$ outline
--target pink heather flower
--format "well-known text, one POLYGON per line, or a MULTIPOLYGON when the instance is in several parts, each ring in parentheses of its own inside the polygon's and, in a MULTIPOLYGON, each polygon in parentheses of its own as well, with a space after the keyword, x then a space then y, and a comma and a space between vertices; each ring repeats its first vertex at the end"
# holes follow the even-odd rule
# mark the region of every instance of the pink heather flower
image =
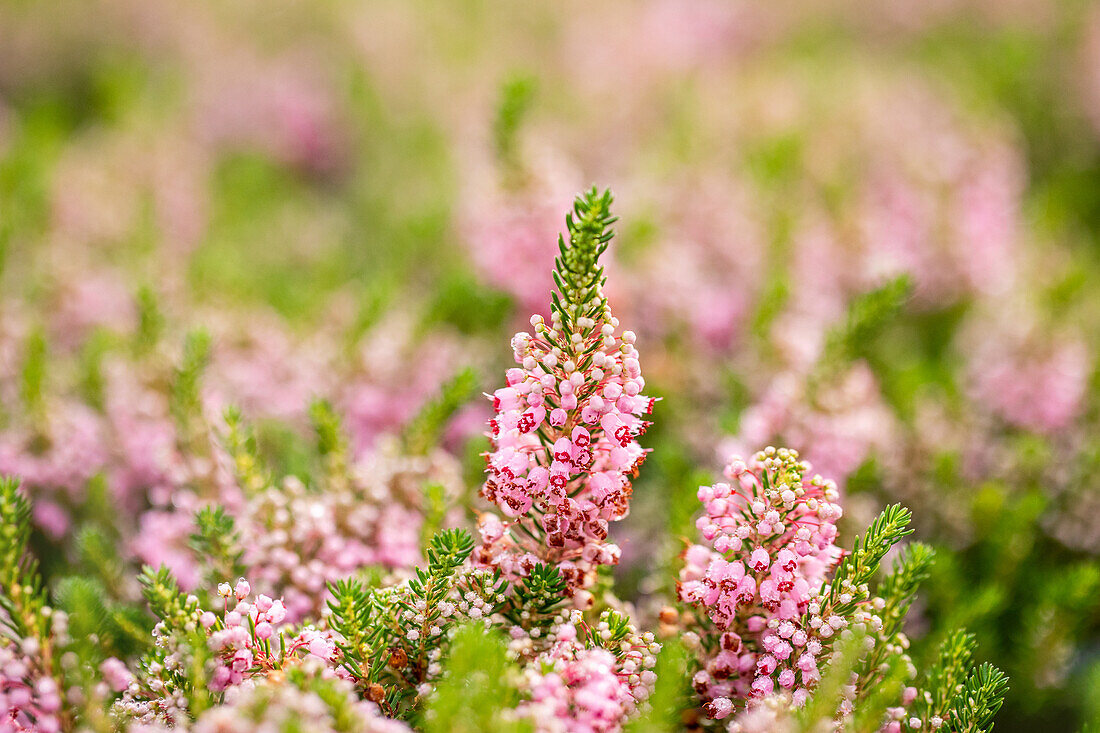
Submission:
MULTIPOLYGON (((353 730, 359 733, 411 733, 411 729, 405 722, 385 717, 374 703, 360 699, 350 681, 333 677, 323 665, 306 662, 301 665, 306 674, 325 680, 328 691, 324 696, 298 685, 264 679, 257 680, 255 684, 228 690, 224 703, 210 707, 201 714, 188 730, 192 733, 217 733, 295 729, 321 733, 334 733, 338 730, 353 730), (352 728, 336 720, 353 721, 352 728)), ((179 727, 150 729, 148 733, 162 733, 179 727)))
POLYGON ((617 654, 600 647, 586 647, 576 626, 583 623, 578 612, 574 612, 572 620, 551 628, 547 638, 551 646, 531 660, 525 670, 523 683, 528 697, 515 711, 520 717, 530 719, 538 732, 566 730, 581 733, 609 733, 620 730, 628 715, 652 693, 656 678, 652 671, 660 645, 655 643, 651 634, 638 634, 632 630, 617 648, 622 652, 617 654))
POLYGON ((562 211, 568 210, 574 193, 578 188, 578 174, 564 157, 552 150, 524 151, 526 175, 522 182, 510 182, 483 159, 471 162, 470 167, 475 183, 463 188, 468 193, 461 206, 460 227, 473 263, 486 282, 513 295, 525 311, 545 312, 547 273, 552 270, 557 252, 556 239, 562 211))
POLYGON ((0 644, 0 705, 3 705, 4 716, 0 721, 0 730, 23 731, 41 731, 45 733, 54 733, 60 730, 60 719, 57 714, 61 707, 60 691, 56 681, 51 677, 41 675, 41 660, 37 659, 37 650, 26 640, 19 644, 6 638, 0 644))
MULTIPOLYGON (((812 687, 819 677, 817 656, 822 645, 800 626, 826 577, 841 555, 836 543, 836 523, 842 515, 835 484, 818 476, 804 479, 810 468, 793 450, 768 448, 746 462, 735 456, 725 468, 726 482, 700 487, 697 495, 705 511, 696 524, 712 549, 699 545, 687 549, 679 586, 680 601, 699 608, 713 621, 716 653, 694 683, 710 715, 729 714, 729 701, 770 696, 778 688, 792 690, 801 678, 803 687, 812 687)), ((831 635, 841 627, 819 623, 821 636, 831 635)))
POLYGON ((987 323, 980 339, 969 341, 973 344, 967 351, 970 361, 968 372, 973 398, 990 412, 1014 426, 1043 433, 1054 433, 1068 426, 1084 407, 1093 362, 1086 343, 1076 335, 1050 333, 1033 324, 1034 318, 1011 319, 999 316, 990 330, 987 323))
POLYGON ((122 661, 114 657, 110 657, 101 664, 99 669, 104 679, 114 692, 120 692, 128 688, 134 677, 122 661))
POLYGON ((650 248, 629 265, 629 276, 616 281, 625 299, 631 317, 645 329, 641 334, 657 340, 684 331, 706 353, 719 354, 727 352, 739 339, 754 306, 762 280, 758 274, 764 270, 765 234, 757 213, 760 205, 751 198, 746 186, 730 182, 729 176, 711 171, 700 175, 687 175, 674 182, 662 181, 659 189, 652 192, 652 210, 659 212, 661 234, 650 248))
POLYGON ((597 565, 617 563, 620 550, 606 541, 609 523, 623 519, 629 508, 631 477, 647 454, 636 441, 649 425, 641 416, 650 412, 654 401, 639 394, 644 385, 632 331, 615 337, 617 322, 606 309, 599 319, 586 319, 564 330, 556 319, 549 328, 538 315, 532 318, 537 334, 520 333, 513 339, 514 357, 521 368, 510 371, 509 384, 492 394, 495 415, 489 422, 493 446, 481 495, 499 507, 507 519, 505 536, 500 537, 496 517, 482 519, 483 542, 474 559, 483 565, 500 567, 510 578, 524 575, 522 559, 527 553, 557 566, 574 592, 592 583, 597 565), (529 540, 531 533, 543 539, 538 546, 529 540), (513 531, 520 524, 525 532, 513 531))

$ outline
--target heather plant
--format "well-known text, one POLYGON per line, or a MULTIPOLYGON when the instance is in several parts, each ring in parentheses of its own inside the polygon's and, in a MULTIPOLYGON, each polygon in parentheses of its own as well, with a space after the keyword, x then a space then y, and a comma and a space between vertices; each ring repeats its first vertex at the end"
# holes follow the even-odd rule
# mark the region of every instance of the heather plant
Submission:
MULTIPOLYGON (((601 259, 613 238, 610 193, 592 189, 577 198, 558 244, 549 311, 512 339, 513 366, 493 395, 480 497, 501 514, 474 509, 478 538, 462 525, 470 515, 447 510, 462 494, 434 473, 444 426, 470 392, 476 378, 462 371, 387 445, 357 455, 334 405, 317 399, 308 410, 316 437, 303 476, 283 474, 264 457, 256 431, 239 409, 229 408, 216 431, 202 392, 212 343, 201 331, 187 339, 179 366, 170 371, 168 408, 185 472, 179 486, 202 501, 165 504, 160 512, 178 528, 158 540, 187 557, 192 582, 185 586, 170 566, 146 566, 136 582, 152 622, 127 602, 120 561, 92 524, 80 536, 93 577, 67 577, 45 589, 29 547, 32 505, 14 479, 1 482, 5 730, 302 730, 333 731, 468 730, 594 731, 675 729, 688 723, 736 730, 989 730, 1007 689, 1007 678, 991 664, 974 665, 975 638, 962 632, 948 636, 924 672, 913 659, 905 623, 935 553, 920 542, 896 550, 891 572, 879 572, 888 555, 910 531, 910 511, 892 504, 845 550, 841 491, 788 448, 769 448, 727 464, 724 481, 700 488, 697 527, 705 543, 686 548, 672 604, 653 617, 619 597, 611 570, 621 556, 611 532, 630 513, 634 484, 650 451, 639 446, 656 400, 645 396, 636 335, 612 316, 601 259)), ((847 331, 863 334, 862 309, 847 331)), ((855 334, 836 348, 855 349, 855 334)))

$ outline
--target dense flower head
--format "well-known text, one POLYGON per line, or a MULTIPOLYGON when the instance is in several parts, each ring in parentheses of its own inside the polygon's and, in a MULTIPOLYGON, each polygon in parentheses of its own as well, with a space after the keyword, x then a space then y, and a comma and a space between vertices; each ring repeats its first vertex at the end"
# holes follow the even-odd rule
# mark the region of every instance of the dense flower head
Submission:
MULTIPOLYGON (((641 394, 645 386, 633 331, 622 331, 600 291, 602 271, 594 263, 599 250, 586 261, 580 245, 563 246, 557 278, 563 294, 556 301, 549 324, 538 314, 530 319, 536 333, 518 332, 511 342, 517 366, 507 371, 507 385, 491 395, 495 414, 489 421, 492 450, 487 459, 487 477, 481 493, 505 516, 484 515, 479 523, 483 543, 475 559, 482 564, 498 566, 510 577, 525 576, 537 561, 555 564, 573 590, 592 584, 596 567, 617 563, 620 549, 607 541, 609 524, 626 516, 632 491, 632 478, 647 454, 636 441, 651 424, 642 417, 652 411, 654 400, 641 394), (567 277, 577 277, 579 283, 564 284, 567 277)), ((605 244, 610 234, 592 238, 605 244)), ((586 232, 573 232, 574 243, 586 232)))
MULTIPOLYGON (((601 733, 620 730, 623 722, 652 692, 657 679, 653 670, 660 647, 650 633, 640 634, 629 625, 624 633, 616 634, 607 612, 593 629, 587 626, 579 611, 573 611, 568 618, 550 628, 545 640, 548 647, 528 664, 524 673, 524 684, 528 697, 517 710, 519 717, 531 719, 538 731, 560 731, 568 733, 601 733)), ((516 652, 522 653, 529 639, 517 634, 516 652)))
POLYGON ((695 688, 708 702, 707 712, 714 717, 725 717, 733 708, 727 705, 730 698, 745 699, 787 688, 805 700, 805 688, 812 688, 819 679, 818 658, 824 648, 818 636, 830 637, 844 622, 838 615, 806 628, 802 620, 820 613, 820 588, 841 554, 836 544, 836 523, 842 513, 835 484, 816 475, 807 480, 810 468, 793 450, 768 448, 746 461, 734 456, 724 472, 729 482, 701 487, 697 493, 705 511, 696 524, 709 546, 695 545, 687 549, 679 586, 680 600, 702 610, 714 625, 707 640, 708 664, 694 679, 695 688))

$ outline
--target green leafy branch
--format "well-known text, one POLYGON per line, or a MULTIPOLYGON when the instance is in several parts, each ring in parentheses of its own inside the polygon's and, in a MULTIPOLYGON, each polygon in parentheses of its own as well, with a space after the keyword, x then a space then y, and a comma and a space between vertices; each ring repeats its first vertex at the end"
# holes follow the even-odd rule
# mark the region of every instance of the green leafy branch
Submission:
POLYGON ((609 189, 601 193, 595 187, 576 198, 572 212, 566 216, 568 244, 563 236, 559 236, 559 254, 556 258, 553 276, 556 288, 552 295, 552 310, 568 329, 581 317, 599 319, 607 305, 601 290, 606 280, 603 268, 598 262, 614 235, 611 225, 618 219, 609 213, 613 198, 609 189))
POLYGON ((548 626, 565 601, 566 582, 557 568, 539 562, 527 576, 513 586, 513 594, 504 613, 505 618, 515 624, 527 629, 548 626))
POLYGON ((1008 688, 1008 677, 990 663, 983 663, 969 675, 962 689, 953 700, 950 716, 951 729, 960 733, 983 733, 992 729, 994 716, 1000 708, 1008 688))
POLYGON ((19 479, 3 476, 0 480, 0 605, 6 613, 0 620, 9 629, 13 639, 33 638, 43 642, 48 636, 48 620, 43 612, 47 601, 38 570, 38 561, 26 551, 30 533, 31 504, 20 490, 19 479))
POLYGON ((831 613, 846 617, 850 616, 858 604, 869 598, 868 584, 878 571, 882 560, 890 549, 905 536, 913 532, 909 527, 912 512, 898 503, 888 507, 873 521, 862 539, 857 538, 852 551, 846 555, 839 564, 826 594, 824 606, 830 608, 831 613))

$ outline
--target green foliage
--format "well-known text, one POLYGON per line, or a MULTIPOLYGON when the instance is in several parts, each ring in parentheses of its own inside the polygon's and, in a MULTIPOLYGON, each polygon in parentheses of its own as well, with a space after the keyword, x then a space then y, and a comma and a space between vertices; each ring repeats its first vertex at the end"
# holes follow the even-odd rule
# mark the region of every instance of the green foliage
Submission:
POLYGON ((38 613, 45 602, 37 572, 37 562, 25 554, 29 532, 30 504, 19 490, 19 481, 9 477, 2 477, 0 481, 0 608, 5 612, 0 618, 0 623, 10 631, 12 638, 18 639, 30 636, 40 636, 43 630, 38 613))
POLYGON ((0 608, 5 612, 0 617, 0 621, 11 633, 12 637, 18 639, 30 637, 42 640, 47 636, 47 622, 42 612, 46 604, 46 596, 39 577, 37 560, 26 552, 30 529, 30 503, 20 490, 20 481, 11 477, 0 477, 0 608))
POLYGON ((527 576, 513 586, 513 596, 505 610, 505 616, 512 622, 525 628, 546 627, 564 602, 565 581, 556 567, 538 563, 527 576))
POLYGON ((427 571, 417 567, 415 576, 410 582, 410 587, 417 596, 425 599, 430 603, 440 601, 445 593, 445 585, 441 581, 451 576, 466 560, 472 552, 474 545, 473 537, 468 531, 461 529, 446 529, 435 535, 430 542, 426 552, 428 563, 427 571))
POLYGON ((876 574, 882 560, 893 545, 913 531, 908 527, 912 512, 898 503, 887 507, 872 523, 862 539, 857 538, 852 551, 843 558, 837 568, 827 593, 826 603, 832 606, 833 612, 843 617, 851 614, 859 603, 868 597, 867 584, 876 574), (841 601, 840 596, 846 593, 852 597, 847 602, 841 601))
POLYGON ((80 352, 79 362, 80 382, 79 387, 82 395, 92 407, 100 411, 104 410, 105 384, 103 370, 103 361, 111 346, 112 339, 108 333, 102 329, 97 329, 86 341, 80 352))
POLYGON ((246 423, 239 408, 231 406, 226 408, 224 415, 227 431, 224 437, 225 448, 233 459, 236 474, 242 488, 249 494, 259 493, 270 485, 270 478, 264 469, 263 462, 259 454, 255 432, 250 425, 246 423))
POLYGON ((423 716, 423 730, 427 733, 478 733, 485 731, 518 732, 532 730, 530 723, 510 720, 503 713, 519 704, 519 696, 511 680, 518 676, 518 671, 508 658, 506 641, 499 631, 485 629, 477 624, 459 628, 455 635, 444 667, 444 671, 427 703, 423 716))
POLYGON ((586 646, 591 647, 600 647, 611 651, 617 655, 623 654, 619 644, 630 635, 634 630, 629 618, 613 610, 606 610, 600 613, 600 623, 588 629, 585 636, 586 646))
POLYGON ((898 317, 912 293, 913 285, 910 275, 902 275, 873 290, 864 293, 854 299, 849 305, 843 321, 829 331, 808 386, 811 399, 821 384, 835 374, 838 369, 856 359, 868 355, 868 346, 879 333, 898 317))
POLYGON ((448 641, 447 630, 454 626, 458 616, 449 598, 457 591, 465 601, 475 595, 489 605, 482 618, 498 611, 506 585, 498 573, 460 572, 474 548, 473 536, 467 530, 447 529, 436 534, 426 548, 427 567, 417 567, 407 585, 370 591, 370 610, 364 607, 364 588, 354 581, 333 588, 335 604, 333 613, 349 641, 344 648, 348 668, 366 672, 366 683, 381 686, 386 695, 382 708, 395 715, 406 716, 415 711, 417 688, 429 676, 429 666, 443 654, 448 641), (365 633, 367 617, 375 621, 365 633), (442 611, 445 602, 452 606, 447 614, 442 611))
POLYGON ((618 219, 610 214, 612 196, 609 190, 601 193, 594 187, 575 200, 573 210, 566 218, 568 242, 559 235, 559 254, 555 260, 555 270, 553 274, 556 290, 552 295, 552 309, 559 316, 564 327, 571 329, 579 318, 586 317, 598 320, 606 309, 606 300, 601 292, 606 279, 603 267, 597 263, 614 235, 611 225, 618 219))
POLYGON ((198 609, 198 600, 192 597, 184 597, 173 574, 167 566, 162 566, 158 569, 145 565, 139 577, 139 582, 142 587, 143 595, 152 613, 163 622, 169 631, 177 631, 182 630, 198 609))
POLYGON ((202 419, 202 378, 210 358, 212 342, 210 334, 201 328, 188 333, 185 339, 180 363, 174 370, 170 396, 170 404, 172 415, 184 436, 192 436, 202 419))
POLYGON ((458 268, 443 275, 442 280, 434 290, 428 303, 418 329, 419 334, 427 336, 442 327, 453 328, 463 335, 472 336, 487 334, 498 335, 513 314, 514 304, 511 297, 482 283, 474 274, 458 268))
POLYGON ((884 578, 878 589, 878 595, 884 599, 886 605, 880 614, 884 624, 882 634, 884 638, 892 637, 901 629, 919 585, 928 577, 929 570, 935 558, 935 551, 927 544, 916 542, 902 547, 895 559, 891 573, 884 578))
POLYGON ((967 677, 965 684, 953 700, 950 721, 951 729, 963 733, 983 733, 992 729, 993 718, 1002 705, 1004 697, 1008 689, 1008 679, 1000 670, 988 663, 983 663, 967 677))
POLYGON ((925 694, 917 699, 913 710, 924 720, 930 720, 934 715, 946 720, 952 703, 966 676, 976 644, 974 635, 960 629, 948 636, 940 646, 936 661, 927 671, 924 686, 925 694))
POLYGON ((343 637, 340 647, 343 654, 343 664, 357 679, 365 679, 368 675, 361 662, 369 657, 370 651, 367 641, 370 630, 369 625, 373 608, 373 601, 369 590, 359 579, 349 578, 328 584, 329 591, 332 597, 327 604, 331 612, 329 623, 333 629, 343 637))
POLYGON ((903 666, 907 669, 911 661, 906 657, 904 666, 900 664, 895 650, 908 647, 908 641, 900 638, 903 625, 920 583, 926 579, 935 554, 932 548, 922 543, 914 543, 903 547, 895 558, 892 570, 881 582, 876 595, 885 603, 878 614, 882 621, 882 628, 874 634, 875 645, 858 666, 860 689, 871 689, 873 694, 888 700, 889 696, 885 694, 885 687, 900 685, 897 675, 903 666))
POLYGON ((208 586, 212 588, 222 581, 242 576, 246 570, 242 562, 243 550, 234 520, 221 506, 207 506, 198 510, 195 515, 195 531, 189 536, 189 545, 199 559, 208 569, 207 576, 208 586))
POLYGON ((69 633, 82 660, 91 662, 96 666, 110 655, 125 659, 145 650, 150 644, 149 624, 144 613, 132 606, 111 602, 103 585, 96 579, 78 576, 70 576, 59 580, 53 593, 56 605, 69 615, 69 633))
POLYGON ((447 423, 459 409, 469 402, 478 390, 478 377, 472 369, 467 368, 460 371, 443 384, 438 394, 424 405, 418 413, 407 425, 402 436, 406 452, 415 455, 425 455, 439 443, 440 437, 447 423))
POLYGON ((133 347, 135 352, 139 355, 147 354, 153 351, 161 340, 165 327, 165 317, 160 308, 155 291, 150 286, 142 286, 136 294, 136 302, 138 313, 138 325, 134 334, 133 347))
POLYGON ((20 395, 25 411, 37 419, 43 419, 45 415, 45 391, 47 376, 48 346, 44 329, 35 327, 28 335, 24 344, 24 354, 20 384, 20 395))
POLYGON ((518 133, 535 97, 536 89, 536 80, 528 76, 517 76, 505 82, 502 86, 493 127, 493 136, 497 157, 508 176, 512 176, 515 183, 519 183, 518 179, 522 174, 523 167, 518 146, 518 133))
POLYGON ((75 545, 81 565, 89 575, 99 581, 113 597, 124 597, 133 582, 132 570, 120 555, 117 540, 98 523, 86 523, 76 532, 75 545))
POLYGON ((322 460, 325 473, 330 481, 339 482, 346 482, 350 458, 350 451, 348 439, 339 416, 330 402, 323 399, 317 399, 311 403, 309 412, 317 443, 317 448, 322 460))
POLYGON ((897 277, 877 288, 862 294, 854 299, 848 307, 844 322, 828 334, 824 350, 825 358, 850 359, 860 354, 864 345, 884 327, 897 317, 912 294, 914 286, 911 277, 906 274, 897 277))

